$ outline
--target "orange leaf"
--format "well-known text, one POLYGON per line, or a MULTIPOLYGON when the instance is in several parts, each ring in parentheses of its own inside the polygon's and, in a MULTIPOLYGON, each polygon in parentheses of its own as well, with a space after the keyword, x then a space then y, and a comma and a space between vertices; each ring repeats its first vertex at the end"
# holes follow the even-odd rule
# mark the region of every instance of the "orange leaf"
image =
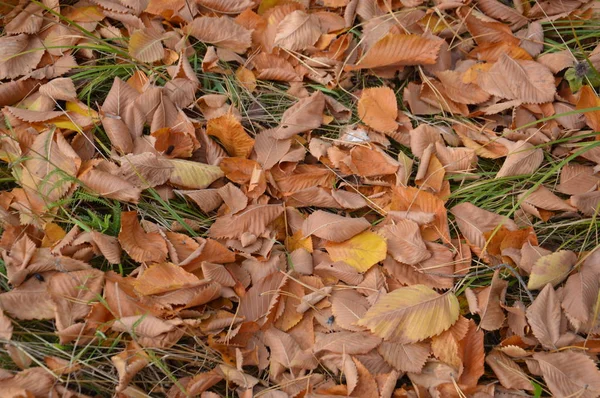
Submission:
MULTIPOLYGON (((580 96, 576 106, 577 110, 600 107, 600 98, 597 96, 592 88, 588 86, 583 86, 580 91, 580 96)), ((587 125, 595 131, 597 132, 600 131, 600 110, 592 110, 584 112, 585 117, 587 125)))
POLYGON ((254 146, 254 139, 250 138, 241 124, 233 114, 229 113, 228 114, 209 120, 207 126, 207 135, 216 137, 231 156, 236 157, 248 158, 254 146))

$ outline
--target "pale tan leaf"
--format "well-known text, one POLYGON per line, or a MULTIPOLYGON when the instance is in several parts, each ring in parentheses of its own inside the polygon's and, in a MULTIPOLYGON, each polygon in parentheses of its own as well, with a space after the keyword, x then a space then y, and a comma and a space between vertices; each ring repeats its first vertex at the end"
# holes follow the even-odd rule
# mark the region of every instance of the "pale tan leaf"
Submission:
POLYGON ((488 16, 511 24, 512 29, 518 29, 528 23, 528 18, 523 15, 513 8, 502 3, 496 0, 477 0, 477 7, 488 16))
POLYGON ((327 334, 321 333, 316 334, 316 339, 314 348, 314 352, 318 353, 322 351, 328 351, 341 354, 343 353, 352 355, 359 354, 365 354, 378 346, 381 342, 382 339, 367 332, 361 332, 339 331, 341 332, 325 333, 327 334))
POLYGON ((431 253, 428 250, 421 236, 418 224, 410 220, 399 220, 393 224, 384 226, 378 232, 386 238, 387 242, 387 249, 389 254, 396 260, 403 263, 412 265, 418 263, 431 257, 431 253))
POLYGON ((96 169, 92 169, 79 176, 79 180, 84 184, 84 188, 100 196, 127 202, 136 203, 139 201, 141 193, 141 189, 135 186, 122 178, 101 170, 96 169))
POLYGON ((137 155, 132 154, 123 156, 120 160, 121 166, 119 173, 122 178, 139 188, 145 189, 166 183, 169 179, 174 168, 171 165, 167 160, 161 159, 155 154, 150 152, 145 152, 137 155))
POLYGON ((445 71, 438 71, 436 75, 442 84, 445 90, 445 94, 454 101, 464 104, 478 104, 487 101, 490 97, 490 95, 484 91, 475 84, 469 83, 464 83, 462 80, 462 72, 447 70, 445 71))
POLYGON ((479 307, 480 320, 479 327, 485 330, 491 331, 500 329, 503 325, 505 319, 505 315, 501 307, 504 303, 505 296, 508 285, 507 281, 500 279, 498 269, 494 273, 492 280, 491 285, 480 292, 477 296, 479 307))
POLYGON ((556 52, 543 54, 538 57, 537 61, 551 70, 555 74, 575 64, 576 60, 574 56, 570 50, 564 50, 556 52))
POLYGON ((509 152, 504 163, 496 175, 496 178, 521 175, 526 175, 531 174, 537 170, 543 161, 543 152, 541 148, 537 148, 528 142, 524 141, 518 141, 515 143, 510 142, 508 149, 509 149, 509 152))
POLYGON ((122 352, 111 357, 111 360, 116 369, 119 376, 119 382, 115 390, 118 392, 123 391, 129 384, 133 377, 150 363, 150 358, 142 348, 134 341, 130 341, 122 352))
POLYGON ((365 297, 353 289, 348 289, 346 290, 338 290, 333 292, 330 299, 332 306, 332 312, 335 317, 335 323, 346 330, 355 331, 361 331, 365 329, 356 325, 356 323, 360 318, 362 318, 369 308, 369 304, 365 297))
POLYGON ((91 234, 93 240, 104 257, 112 264, 119 264, 121 261, 121 248, 117 238, 113 236, 106 235, 96 231, 92 231, 91 234))
POLYGON ((23 9, 9 22, 5 25, 4 30, 7 33, 13 35, 23 33, 34 34, 38 33, 43 24, 44 20, 43 14, 44 12, 44 5, 42 4, 30 3, 23 9))
POLYGON ((72 79, 68 78, 56 78, 47 83, 40 86, 39 91, 42 94, 55 100, 76 101, 77 97, 75 86, 72 79))
POLYGON ((442 44, 443 40, 438 40, 428 39, 418 35, 406 34, 389 34, 376 42, 356 64, 347 66, 346 70, 368 69, 393 65, 426 65, 435 64, 442 44))
POLYGON ((322 123, 325 104, 325 98, 321 91, 316 90, 311 96, 302 99, 290 107, 283 113, 280 125, 274 130, 273 137, 282 140, 290 138, 297 134, 320 127, 322 123))
POLYGON ((251 44, 251 32, 237 23, 232 19, 226 16, 216 17, 200 16, 184 27, 184 32, 194 37, 200 41, 212 44, 218 47, 229 49, 240 54, 245 52, 251 44))
POLYGON ((357 107, 358 115, 361 120, 366 124, 376 130, 383 133, 387 133, 395 131, 398 127, 396 120, 398 113, 398 109, 395 92, 388 87, 365 88, 362 92, 357 107))
POLYGON ((65 375, 73 373, 81 370, 81 365, 76 362, 72 362, 77 359, 72 359, 71 361, 61 358, 54 356, 44 356, 44 362, 49 369, 55 374, 60 375, 65 375))
POLYGON ((549 350, 557 349, 556 344, 560 337, 561 313, 560 302, 551 284, 547 284, 538 295, 532 305, 528 307, 526 312, 527 320, 535 337, 539 340, 543 347, 549 350))
POLYGON ((5 36, 0 38, 0 79, 13 79, 30 72, 38 65, 44 53, 43 44, 36 36, 30 36, 25 34, 21 34, 16 36, 5 36))
POLYGON ((287 283, 287 278, 282 272, 275 272, 262 279, 255 284, 248 290, 243 298, 241 298, 238 311, 239 316, 243 316, 246 321, 255 321, 261 325, 265 323, 268 317, 272 317, 272 312, 279 300, 280 294, 280 289, 287 283))
POLYGON ((561 199, 544 186, 540 185, 536 190, 527 195, 524 193, 519 195, 517 199, 522 200, 521 205, 524 211, 546 221, 551 217, 553 211, 565 211, 574 212, 577 210, 561 199))
POLYGON ((542 288, 549 283, 555 286, 565 279, 577 261, 577 256, 574 252, 567 250, 563 250, 541 257, 536 261, 531 271, 527 287, 531 290, 537 290, 542 288))
POLYGON ((51 278, 48 282, 48 291, 56 305, 56 326, 59 331, 63 330, 75 324, 76 321, 83 319, 87 316, 91 308, 90 304, 94 301, 98 301, 104 284, 104 273, 96 269, 90 269, 63 273, 59 273, 51 278))
POLYGON ((600 204, 600 191, 594 191, 586 193, 571 196, 570 203, 575 207, 582 213, 587 216, 595 216, 598 212, 598 208, 600 204))
POLYGON ((161 262, 165 260, 167 255, 167 247, 164 238, 157 232, 146 233, 142 228, 138 220, 136 211, 121 212, 121 227, 118 238, 122 247, 135 261, 142 262, 161 262))
POLYGON ((427 359, 430 355, 431 350, 428 343, 400 344, 393 342, 383 342, 378 348, 378 350, 385 360, 396 369, 403 372, 411 372, 420 373, 425 364, 427 359))
POLYGON ((137 30, 130 35, 128 46, 128 50, 130 55, 137 60, 143 62, 152 63, 161 60, 164 55, 164 49, 161 42, 163 38, 163 34, 156 29, 146 28, 137 30))
POLYGON ((203 7, 216 12, 226 14, 238 14, 249 8, 254 8, 255 2, 251 0, 196 0, 196 3, 200 4, 203 7))
POLYGON ((322 34, 319 20, 315 15, 309 14, 301 10, 297 10, 285 16, 278 25, 274 40, 274 45, 292 51, 302 51, 314 45, 322 34))
POLYGON ((264 130, 256 135, 256 139, 254 147, 257 162, 261 165, 264 170, 270 170, 274 166, 281 161, 281 160, 288 152, 292 143, 291 139, 277 139, 275 136, 278 130, 274 129, 270 129, 268 130, 264 130))
POLYGON ((3 310, 1 308, 0 310, 0 338, 4 340, 11 340, 13 332, 13 327, 11 319, 5 315, 3 310))
POLYGON ((560 175, 560 182, 556 188, 558 192, 571 195, 584 194, 593 191, 595 191, 600 183, 600 177, 597 176, 592 167, 580 164, 566 164, 562 169, 560 175))
POLYGON ((5 375, 0 381, 0 391, 7 394, 6 397, 15 398, 43 397, 48 396, 48 392, 51 391, 56 382, 56 378, 43 367, 33 367, 35 368, 26 369, 13 375, 5 375))
POLYGON ((479 74, 477 82, 482 89, 493 95, 511 100, 516 99, 522 100, 525 103, 532 103, 536 104, 553 101, 556 90, 553 73, 543 65, 533 61, 512 59, 504 53, 499 60, 491 67, 489 71, 479 74))
POLYGON ((343 242, 364 231, 370 227, 370 223, 365 218, 353 218, 341 216, 320 210, 316 210, 305 221, 302 230, 306 236, 314 235, 332 242, 343 242))
POLYGON ((145 347, 168 348, 173 346, 183 335, 185 331, 176 326, 182 321, 178 320, 163 320, 151 315, 134 315, 120 318, 112 323, 111 329, 115 331, 128 333, 136 338, 136 342, 145 347))
MULTIPOLYGON (((47 290, 47 284, 35 278, 29 278, 19 286, 7 292, 0 294, 0 304, 4 312, 16 319, 26 320, 39 319, 53 319, 55 316, 55 310, 56 306, 47 290)), ((40 275, 45 279, 49 277, 46 273, 40 275)))
POLYGON ((598 290, 600 286, 600 273, 598 257, 600 253, 596 248, 585 260, 582 266, 578 272, 569 276, 564 286, 564 294, 561 305, 570 320, 586 323, 594 316, 594 308, 598 295, 598 290))
POLYGON ((502 386, 512 389, 516 389, 533 390, 533 385, 529 380, 528 376, 522 370, 519 365, 508 356, 502 352, 497 350, 492 350, 486 357, 485 361, 492 369, 502 386))
POLYGON ((216 221, 212 224, 209 230, 209 236, 216 238, 239 238, 243 233, 248 232, 258 236, 266 231, 267 226, 283 213, 284 208, 280 205, 250 205, 244 210, 236 214, 228 214, 224 216, 218 217, 216 221))
POLYGON ((417 342, 436 335, 446 330, 459 318, 459 302, 451 291, 441 295, 422 284, 397 289, 381 297, 358 322, 359 325, 368 327, 373 333, 387 340, 392 340, 401 344, 417 342))
POLYGON ((177 159, 169 159, 168 161, 173 168, 169 181, 172 184, 178 187, 189 189, 202 189, 206 188, 216 180, 224 176, 224 174, 219 167, 192 161, 177 159))
POLYGON ((533 358, 537 360, 545 381, 552 394, 557 397, 564 397, 575 396, 585 398, 597 397, 600 393, 600 373, 593 359, 584 353, 570 350, 554 353, 549 353, 539 352, 533 354, 533 358))
POLYGON ((486 247, 486 240, 484 233, 502 226, 511 231, 516 231, 518 228, 516 224, 508 218, 479 208, 469 203, 462 203, 450 209, 450 213, 454 215, 459 228, 462 234, 467 240, 469 244, 480 251, 478 254, 486 247))

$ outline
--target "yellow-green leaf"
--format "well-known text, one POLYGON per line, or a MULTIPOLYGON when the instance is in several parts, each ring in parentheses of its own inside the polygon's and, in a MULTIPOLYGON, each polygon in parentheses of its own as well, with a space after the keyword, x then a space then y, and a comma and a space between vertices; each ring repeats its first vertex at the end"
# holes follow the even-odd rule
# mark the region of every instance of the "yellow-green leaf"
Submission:
POLYGON ((533 290, 537 290, 543 288, 546 284, 550 283, 554 286, 563 281, 568 275, 572 267, 577 261, 577 256, 574 252, 566 250, 563 250, 541 257, 537 260, 533 266, 528 283, 528 289, 533 290))
POLYGON ((384 260, 386 256, 387 246, 386 239, 377 234, 369 231, 365 231, 355 236, 350 239, 340 243, 330 242, 326 245, 326 249, 333 261, 343 261, 356 269, 360 272, 364 272, 380 261, 384 260))
POLYGON ((382 297, 356 324, 370 328, 372 333, 387 340, 392 340, 399 344, 413 343, 439 334, 446 330, 456 322, 459 316, 459 304, 457 298, 450 292, 440 294, 424 285, 415 285, 397 289, 382 297))
POLYGON ((169 181, 172 184, 182 188, 191 189, 203 189, 207 187, 219 178, 223 177, 224 173, 218 166, 214 166, 197 162, 177 159, 172 159, 168 161, 174 168, 169 181))

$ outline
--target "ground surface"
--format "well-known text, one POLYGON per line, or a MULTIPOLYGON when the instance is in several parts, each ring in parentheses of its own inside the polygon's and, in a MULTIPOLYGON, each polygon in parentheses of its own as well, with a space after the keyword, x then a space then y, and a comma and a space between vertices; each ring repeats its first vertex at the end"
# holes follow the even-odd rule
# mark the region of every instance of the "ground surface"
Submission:
POLYGON ((0 249, 0 397, 168 396, 313 397, 323 396, 388 397, 600 397, 600 373, 595 362, 600 351, 600 261, 598 228, 600 140, 599 12, 597 3, 580 0, 517 1, 387 0, 154 0, 22 1, 0 2, 0 107, 0 249))

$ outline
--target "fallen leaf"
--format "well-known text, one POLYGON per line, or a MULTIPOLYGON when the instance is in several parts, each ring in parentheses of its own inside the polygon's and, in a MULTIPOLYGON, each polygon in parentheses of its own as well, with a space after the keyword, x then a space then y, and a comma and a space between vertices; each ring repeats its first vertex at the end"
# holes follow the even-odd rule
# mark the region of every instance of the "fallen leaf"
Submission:
POLYGON ((371 227, 369 223, 365 218, 353 218, 341 216, 320 210, 316 210, 304 222, 302 229, 306 236, 313 235, 332 242, 344 242, 371 227))
POLYGON ((136 211, 130 211, 121 213, 121 227, 118 238, 122 247, 135 261, 142 262, 155 262, 159 263, 165 261, 167 254, 167 247, 165 241, 161 235, 157 232, 147 233, 142 229, 138 220, 136 211))
POLYGON ((369 231, 365 231, 341 243, 333 242, 327 243, 325 247, 330 256, 333 261, 342 261, 354 267, 360 272, 365 272, 374 265, 386 258, 387 245, 385 239, 377 234, 369 231))
POLYGON ((574 252, 566 250, 562 250, 551 254, 540 257, 533 265, 527 287, 531 290, 539 290, 549 283, 555 286, 565 279, 577 261, 577 256, 574 252))
POLYGON ((387 133, 395 131, 398 127, 396 120, 398 113, 398 109, 395 94, 393 90, 387 87, 378 87, 376 88, 369 88, 362 91, 357 107, 359 118, 366 124, 376 130, 383 133, 387 133))
POLYGON ((358 322, 359 325, 368 327, 374 334, 388 340, 392 340, 400 344, 417 342, 436 335, 449 328, 458 319, 459 311, 458 299, 450 292, 441 295, 424 285, 414 285, 397 289, 381 297, 358 322))

